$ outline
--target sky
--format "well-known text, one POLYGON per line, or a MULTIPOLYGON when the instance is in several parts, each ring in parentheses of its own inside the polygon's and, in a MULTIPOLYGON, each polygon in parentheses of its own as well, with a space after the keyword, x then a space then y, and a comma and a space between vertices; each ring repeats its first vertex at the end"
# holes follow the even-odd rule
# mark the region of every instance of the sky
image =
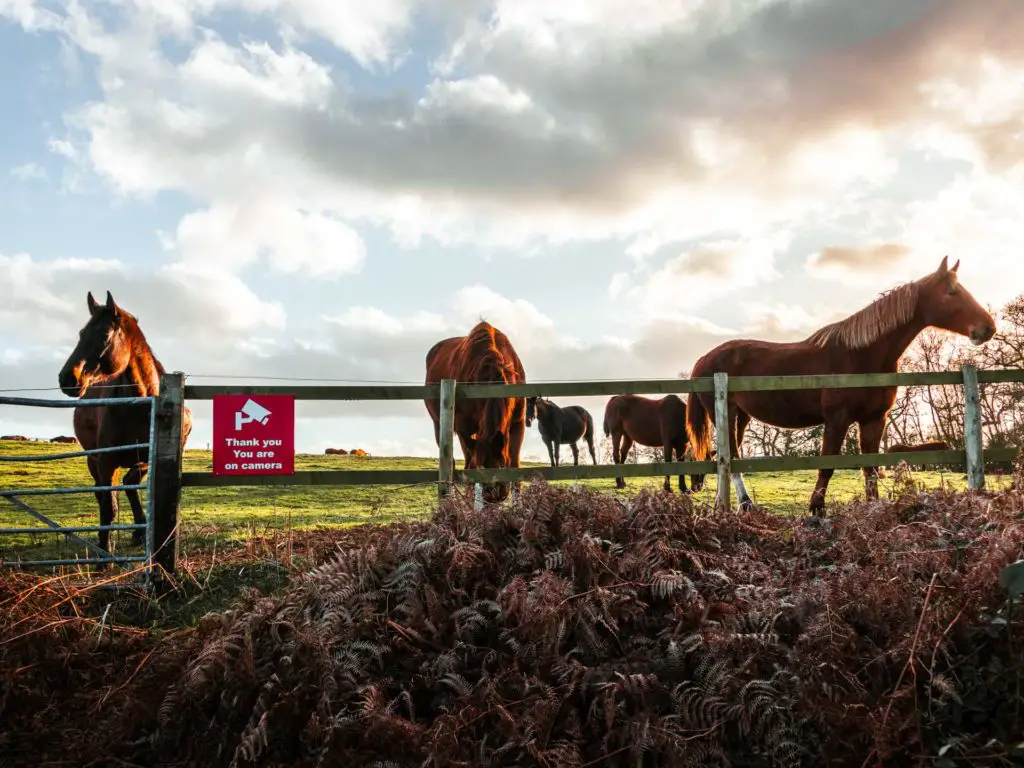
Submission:
MULTIPOLYGON (((86 294, 112 295, 139 323, 166 369, 186 372, 189 383, 287 383, 259 377, 421 384, 428 348, 486 318, 511 337, 531 381, 666 378, 688 373, 696 357, 728 338, 795 339, 860 308, 889 287, 932 271, 945 255, 961 260, 960 280, 981 302, 996 308, 1024 288, 1024 1, 999 0, 374 0, 0 0, 0 388, 62 398, 55 379, 87 318, 86 294)), ((435 455, 432 425, 422 401, 297 405, 299 451, 360 447, 377 455, 435 455)), ((0 431, 37 437, 71 433, 71 411, 3 407, 0 431)), ((190 402, 196 421, 188 447, 205 448, 211 435, 209 402, 190 402)), ((561 398, 587 406, 600 425, 604 399, 561 398)), ((525 456, 545 453, 535 426, 526 437, 525 456)))

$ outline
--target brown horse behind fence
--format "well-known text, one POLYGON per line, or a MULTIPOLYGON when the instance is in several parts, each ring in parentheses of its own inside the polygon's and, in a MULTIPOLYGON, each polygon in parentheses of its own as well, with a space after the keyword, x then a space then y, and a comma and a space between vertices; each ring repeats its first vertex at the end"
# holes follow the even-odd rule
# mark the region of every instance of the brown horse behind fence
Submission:
MULTIPOLYGON (((883 373, 895 373, 904 351, 925 328, 934 327, 967 337, 977 346, 987 342, 996 333, 995 320, 957 280, 959 261, 950 269, 946 257, 933 273, 889 291, 869 305, 845 319, 823 327, 801 342, 779 343, 757 340, 734 340, 719 345, 696 361, 691 378, 710 377, 720 371, 732 376, 772 376, 883 373)), ((790 390, 730 393, 728 397, 728 428, 731 456, 739 456, 738 449, 751 418, 782 428, 797 429, 824 424, 821 455, 837 455, 852 424, 859 423, 861 453, 877 453, 889 410, 895 401, 897 386, 790 390)), ((706 460, 711 446, 710 426, 714 421, 714 393, 693 393, 689 396, 687 418, 691 449, 696 460, 706 460)), ((827 487, 835 470, 821 468, 809 505, 812 514, 823 514, 827 487)), ((876 468, 863 469, 867 498, 878 498, 876 468)), ((732 476, 741 506, 753 504, 738 473, 732 476)))
MULTIPOLYGON (((521 448, 525 434, 525 397, 499 397, 482 399, 456 399, 454 427, 462 448, 466 469, 519 467, 521 448)), ((453 379, 460 383, 478 383, 513 384, 526 382, 525 369, 506 334, 482 320, 465 336, 447 338, 436 343, 426 355, 426 384, 433 384, 445 379, 453 379)), ((490 503, 500 502, 509 495, 509 483, 483 483, 483 499, 490 503)), ((440 446, 440 406, 438 400, 426 399, 425 405, 433 421, 435 439, 440 446)))
MULTIPOLYGON (((61 389, 66 395, 83 399, 149 397, 158 395, 160 378, 165 369, 152 351, 135 317, 117 305, 108 290, 105 304, 99 305, 89 292, 87 299, 90 318, 80 332, 79 341, 59 373, 58 380, 61 389)), ((150 443, 150 405, 75 407, 73 417, 74 432, 83 449, 88 450, 124 445, 150 443)), ((141 484, 148 470, 149 448, 139 448, 87 456, 88 468, 96 486, 113 486, 120 469, 127 469, 122 485, 141 484)), ((100 525, 113 525, 118 509, 116 491, 95 491, 100 511, 100 525)), ((136 524, 146 523, 138 490, 125 490, 136 524)), ((183 447, 191 431, 192 419, 190 410, 186 405, 183 409, 182 438, 183 447)), ((99 531, 99 547, 109 553, 109 530, 99 531)), ((132 537, 135 544, 143 543, 144 531, 136 528, 132 537)))
MULTIPOLYGON (((670 394, 660 399, 653 399, 631 394, 613 396, 606 405, 604 419, 604 435, 611 436, 614 463, 623 464, 633 443, 650 447, 663 447, 664 462, 672 462, 673 453, 678 461, 684 461, 688 440, 686 428, 686 404, 678 395, 670 394)), ((692 475, 691 480, 692 491, 699 491, 703 486, 703 475, 692 475)), ((678 481, 681 493, 687 491, 684 476, 680 474, 678 481)), ((670 477, 665 476, 664 487, 666 491, 672 491, 670 477)), ((626 484, 624 478, 616 477, 616 486, 623 489, 626 484)))

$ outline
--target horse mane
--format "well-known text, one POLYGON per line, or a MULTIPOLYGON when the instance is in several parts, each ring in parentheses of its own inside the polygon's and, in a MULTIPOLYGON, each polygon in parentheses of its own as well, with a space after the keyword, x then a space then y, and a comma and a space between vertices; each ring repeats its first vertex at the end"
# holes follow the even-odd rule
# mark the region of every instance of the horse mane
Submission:
POLYGON ((916 311, 921 288, 921 281, 916 281, 901 285, 884 292, 870 304, 844 319, 822 327, 805 340, 822 348, 833 342, 851 350, 860 349, 871 345, 885 334, 910 321, 916 311))
POLYGON ((134 367, 130 362, 128 367, 119 374, 98 379, 89 387, 100 389, 96 396, 115 396, 112 394, 105 394, 101 391, 113 388, 129 387, 139 389, 143 396, 158 393, 160 377, 166 372, 164 367, 153 351, 135 315, 119 307, 121 315, 121 328, 125 335, 125 342, 131 350, 134 367))
MULTIPOLYGON (((465 338, 465 369, 462 379, 478 383, 507 383, 516 376, 515 366, 501 349, 497 334, 497 329, 485 321, 480 321, 465 338)), ((512 418, 513 406, 513 399, 506 397, 486 398, 480 438, 506 435, 512 418)), ((507 439, 501 452, 507 455, 507 439)))

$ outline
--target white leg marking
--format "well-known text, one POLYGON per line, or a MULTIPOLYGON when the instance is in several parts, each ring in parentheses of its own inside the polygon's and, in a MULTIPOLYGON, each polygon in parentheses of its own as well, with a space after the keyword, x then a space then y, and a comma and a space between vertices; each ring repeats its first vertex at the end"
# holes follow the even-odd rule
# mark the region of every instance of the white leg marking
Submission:
POLYGON ((732 474, 732 482, 737 497, 737 501, 741 501, 745 499, 750 498, 745 487, 741 473, 732 474))

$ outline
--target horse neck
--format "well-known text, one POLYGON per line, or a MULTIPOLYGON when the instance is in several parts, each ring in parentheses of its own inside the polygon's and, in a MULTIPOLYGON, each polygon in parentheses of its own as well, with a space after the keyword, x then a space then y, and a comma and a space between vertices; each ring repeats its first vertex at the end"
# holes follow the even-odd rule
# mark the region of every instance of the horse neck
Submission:
POLYGON ((877 340, 860 351, 859 357, 864 367, 868 368, 870 372, 879 372, 884 373, 897 371, 899 362, 907 349, 927 326, 921 317, 919 312, 915 312, 908 321, 881 335, 877 340))
POLYGON ((159 394, 160 376, 164 371, 163 367, 152 351, 140 330, 135 329, 135 332, 130 334, 130 353, 128 365, 121 373, 111 379, 107 386, 113 386, 110 396, 131 397, 151 397, 159 394))

